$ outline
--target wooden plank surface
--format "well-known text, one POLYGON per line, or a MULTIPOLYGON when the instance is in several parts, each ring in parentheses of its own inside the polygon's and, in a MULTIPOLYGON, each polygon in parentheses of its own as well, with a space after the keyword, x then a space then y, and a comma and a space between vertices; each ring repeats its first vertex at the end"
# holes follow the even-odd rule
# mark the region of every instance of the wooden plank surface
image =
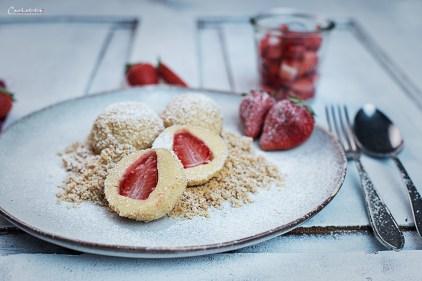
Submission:
POLYGON ((130 27, 119 25, 110 28, 102 47, 104 50, 103 56, 97 66, 97 70, 92 78, 92 82, 86 88, 86 93, 97 93, 123 87, 125 84, 125 69, 126 65, 129 61, 130 56, 132 52, 134 32, 137 32, 132 28, 139 28, 139 24, 134 24, 134 26, 130 27))
MULTIPOLYGON (((318 234, 301 234, 300 228, 288 234, 283 235, 262 243, 244 248, 235 252, 244 253, 330 253, 359 252, 373 253, 385 250, 375 239, 371 232, 365 231, 361 232, 347 231, 332 231, 328 233, 318 234)), ((0 233, 0 256, 17 254, 22 253, 32 253, 49 254, 53 253, 60 254, 70 254, 77 255, 82 254, 76 251, 66 249, 38 239, 26 234, 18 230, 4 234, 0 233)), ((403 251, 416 250, 422 250, 422 240, 415 231, 405 231, 404 235, 406 243, 403 251)))
POLYGON ((9 90, 14 92, 17 100, 12 112, 7 121, 6 125, 31 112, 51 104, 70 98, 82 95, 93 68, 99 50, 107 33, 109 26, 80 24, 70 25, 62 22, 49 25, 40 24, 4 25, 0 25, 0 35, 2 39, 0 46, 0 69, 1 77, 7 82, 9 90))
POLYGON ((140 260, 102 257, 87 255, 82 256, 21 254, 5 257, 0 257, 0 279, 6 281, 29 280, 42 280, 46 281, 69 280, 156 280, 278 280, 286 278, 290 280, 343 280, 347 273, 347 280, 420 280, 419 268, 422 251, 412 251, 397 253, 388 251, 376 254, 359 253, 339 254, 283 254, 271 253, 249 254, 240 253, 230 254, 220 254, 197 258, 157 260, 140 260))

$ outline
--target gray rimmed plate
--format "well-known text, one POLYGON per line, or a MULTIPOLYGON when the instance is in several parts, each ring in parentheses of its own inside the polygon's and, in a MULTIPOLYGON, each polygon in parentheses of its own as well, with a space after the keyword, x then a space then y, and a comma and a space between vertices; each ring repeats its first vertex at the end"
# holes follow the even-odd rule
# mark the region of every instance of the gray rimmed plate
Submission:
POLYGON ((237 249, 264 241, 293 229, 317 213, 331 201, 342 185, 346 170, 346 158, 337 141, 323 129, 317 126, 309 140, 298 148, 289 151, 263 152, 257 147, 256 151, 278 165, 285 178, 285 185, 281 188, 272 188, 261 191, 253 195, 254 202, 239 208, 225 206, 221 209, 213 209, 208 218, 196 217, 190 220, 166 218, 146 224, 123 219, 101 207, 88 202, 77 206, 67 203, 58 203, 56 199, 58 188, 65 176, 58 153, 71 143, 85 139, 96 116, 109 104, 122 101, 143 101, 159 113, 172 97, 182 92, 202 93, 211 97, 220 105, 224 118, 224 129, 240 133, 238 119, 238 107, 241 97, 230 93, 215 91, 161 87, 146 87, 114 91, 70 100, 46 108, 23 118, 7 129, 0 137, 0 212, 9 220, 23 230, 44 240, 69 248, 86 252, 115 256, 157 258, 190 256, 221 252, 237 249))

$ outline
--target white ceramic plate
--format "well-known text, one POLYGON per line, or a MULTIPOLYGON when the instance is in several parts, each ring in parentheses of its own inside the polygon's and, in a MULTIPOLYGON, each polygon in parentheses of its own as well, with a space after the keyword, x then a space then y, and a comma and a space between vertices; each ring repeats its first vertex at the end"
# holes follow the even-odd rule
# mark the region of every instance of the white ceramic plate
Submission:
POLYGON ((148 224, 123 219, 101 207, 88 202, 76 207, 68 203, 57 203, 56 193, 65 176, 58 153, 71 143, 85 139, 95 118, 107 105, 121 101, 143 101, 159 113, 172 97, 182 92, 196 92, 211 96, 222 108, 225 130, 240 132, 238 121, 238 107, 241 97, 230 93, 162 87, 149 87, 117 91, 74 99, 49 107, 25 117, 6 130, 0 137, 0 212, 13 223, 28 233, 50 242, 80 251, 116 256, 137 257, 175 257, 199 255, 233 250, 260 242, 289 231, 314 215, 327 205, 337 193, 343 182, 346 169, 346 159, 339 145, 331 135, 318 126, 309 140, 296 149, 283 152, 264 152, 257 150, 279 166, 280 170, 285 176, 284 188, 272 188, 258 192, 253 198, 254 202, 239 208, 224 207, 212 210, 209 218, 197 217, 191 220, 165 218, 148 224))

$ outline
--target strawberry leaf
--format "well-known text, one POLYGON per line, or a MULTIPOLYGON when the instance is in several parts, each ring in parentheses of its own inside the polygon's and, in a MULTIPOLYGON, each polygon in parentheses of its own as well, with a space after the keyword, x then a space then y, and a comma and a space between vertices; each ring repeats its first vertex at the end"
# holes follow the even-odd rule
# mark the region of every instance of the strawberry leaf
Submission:
POLYGON ((316 115, 312 108, 303 101, 305 100, 299 99, 301 98, 295 96, 289 95, 288 99, 293 103, 296 105, 303 107, 314 117, 316 116, 316 115))
POLYGON ((126 72, 126 75, 129 70, 134 64, 129 64, 129 63, 125 65, 125 74, 126 72))
POLYGON ((0 94, 3 94, 9 96, 13 102, 16 102, 16 100, 13 93, 10 92, 4 88, 0 88, 0 94))

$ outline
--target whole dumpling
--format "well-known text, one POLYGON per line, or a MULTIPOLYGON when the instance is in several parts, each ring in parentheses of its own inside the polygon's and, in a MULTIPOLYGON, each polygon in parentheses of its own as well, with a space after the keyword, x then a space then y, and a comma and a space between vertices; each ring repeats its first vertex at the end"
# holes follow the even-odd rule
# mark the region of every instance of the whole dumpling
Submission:
POLYGON ((106 148, 113 148, 119 145, 129 145, 138 150, 143 149, 150 148, 155 138, 164 130, 163 122, 157 113, 144 104, 139 102, 123 102, 110 105, 96 118, 89 137, 89 142, 94 152, 99 153, 106 148))
POLYGON ((181 94, 174 97, 169 103, 161 114, 161 118, 163 119, 165 127, 169 127, 173 125, 191 125, 205 128, 219 134, 221 133, 223 123, 223 119, 218 105, 210 98, 201 94, 190 94, 181 94))

